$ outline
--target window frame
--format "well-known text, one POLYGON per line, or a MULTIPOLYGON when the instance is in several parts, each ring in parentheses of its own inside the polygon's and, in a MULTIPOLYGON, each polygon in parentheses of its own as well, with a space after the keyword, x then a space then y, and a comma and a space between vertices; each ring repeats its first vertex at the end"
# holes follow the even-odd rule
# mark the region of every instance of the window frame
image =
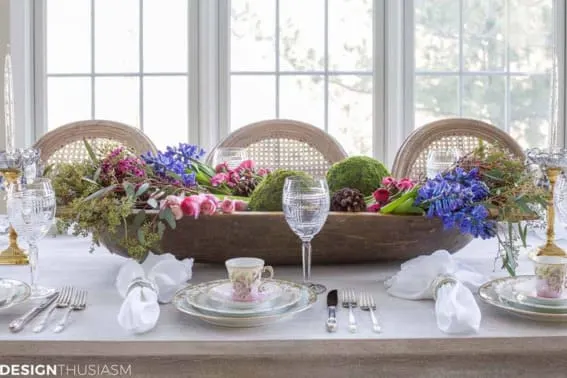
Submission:
MULTIPOLYGON (((373 0, 374 11, 373 66, 373 156, 391 166, 397 151, 405 139, 414 129, 414 27, 413 22, 414 0, 373 0)), ((189 10, 189 108, 188 131, 189 141, 210 149, 230 133, 230 0, 188 0, 189 10)), ((45 53, 45 1, 23 0, 10 0, 11 46, 24 46, 17 49, 12 48, 13 55, 16 114, 24 114, 24 117, 16 117, 18 146, 29 145, 47 131, 45 98, 46 94, 45 53)), ((556 23, 556 50, 558 66, 558 82, 557 117, 559 141, 562 146, 567 145, 567 132, 565 122, 565 112, 567 101, 565 86, 566 70, 566 17, 567 7, 563 0, 554 0, 556 23)))

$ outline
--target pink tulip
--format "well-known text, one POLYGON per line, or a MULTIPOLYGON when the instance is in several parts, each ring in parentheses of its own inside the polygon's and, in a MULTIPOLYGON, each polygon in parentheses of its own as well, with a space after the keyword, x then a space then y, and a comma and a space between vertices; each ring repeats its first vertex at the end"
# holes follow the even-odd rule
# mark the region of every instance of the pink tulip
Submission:
POLYGON ((215 214, 217 208, 217 204, 216 201, 210 198, 206 198, 200 205, 200 212, 206 215, 211 215, 215 214))
POLYGON ((240 169, 245 169, 250 170, 254 169, 255 164, 252 160, 248 159, 241 162, 239 166, 240 169))
POLYGON ((215 187, 227 182, 229 177, 228 177, 227 173, 217 173, 216 175, 211 178, 211 185, 215 187))
POLYGON ((235 201, 230 199, 226 199, 222 201, 220 205, 222 212, 226 214, 230 214, 234 212, 235 210, 235 201))
POLYGON ((388 186, 392 185, 395 186, 397 185, 397 181, 393 177, 387 176, 389 177, 384 177, 382 181, 382 185, 387 187, 388 186))
POLYGON ((229 171, 229 170, 228 166, 226 162, 219 164, 215 167, 215 172, 218 173, 224 173, 229 171))
POLYGON ((244 201, 240 200, 235 200, 235 210, 238 211, 246 211, 248 207, 248 203, 244 201))
POLYGON ((373 194, 374 199, 379 203, 385 203, 388 201, 390 194, 388 190, 383 188, 378 188, 373 194))
POLYGON ((200 211, 200 202, 194 197, 198 197, 196 196, 192 196, 185 198, 181 204, 181 211, 182 209, 184 215, 189 216, 194 216, 195 219, 197 219, 199 215, 200 211))
POLYGON ((407 178, 404 178, 397 183, 397 188, 402 191, 404 191, 409 190, 413 188, 414 184, 412 180, 407 178))
POLYGON ((380 211, 381 207, 381 206, 378 202, 367 207, 367 212, 371 212, 375 213, 380 211))

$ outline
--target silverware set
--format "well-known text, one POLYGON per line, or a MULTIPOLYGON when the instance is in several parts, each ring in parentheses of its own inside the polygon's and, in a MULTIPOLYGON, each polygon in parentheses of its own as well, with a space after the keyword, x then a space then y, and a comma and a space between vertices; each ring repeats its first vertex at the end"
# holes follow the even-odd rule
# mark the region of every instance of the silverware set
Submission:
MULTIPOLYGON (((372 324, 372 330, 377 333, 381 333, 381 327, 375 312, 377 307, 374 298, 367 292, 363 291, 357 294, 355 290, 351 288, 340 290, 340 302, 343 308, 348 309, 348 329, 351 333, 355 333, 358 331, 358 327, 354 310, 358 307, 363 311, 369 313, 372 324)), ((339 294, 338 290, 332 290, 328 293, 327 300, 329 315, 326 323, 328 332, 335 332, 338 328, 336 316, 336 310, 339 303, 339 294)))
POLYGON ((19 332, 32 320, 45 310, 48 309, 47 311, 34 327, 33 331, 37 333, 41 332, 46 328, 53 313, 58 309, 64 309, 65 312, 52 331, 58 333, 65 329, 70 316, 71 312, 85 310, 87 303, 87 291, 75 288, 66 285, 55 293, 50 295, 41 303, 19 318, 10 323, 9 328, 12 332, 19 332))

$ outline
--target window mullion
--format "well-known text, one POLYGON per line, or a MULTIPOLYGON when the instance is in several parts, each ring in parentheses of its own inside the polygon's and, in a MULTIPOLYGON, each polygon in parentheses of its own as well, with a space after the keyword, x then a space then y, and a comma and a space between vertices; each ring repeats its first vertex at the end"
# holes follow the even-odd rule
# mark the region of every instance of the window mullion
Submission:
MULTIPOLYGON (((567 99, 565 83, 567 72, 567 23, 566 19, 567 7, 564 0, 555 0, 553 5, 555 10, 554 47, 554 69, 552 79, 555 77, 557 87, 557 91, 553 90, 552 103, 552 112, 551 123, 552 127, 556 127, 557 135, 556 134, 557 142, 561 148, 567 146, 567 126, 566 119, 567 99)), ((555 84, 552 81, 552 86, 555 84)))

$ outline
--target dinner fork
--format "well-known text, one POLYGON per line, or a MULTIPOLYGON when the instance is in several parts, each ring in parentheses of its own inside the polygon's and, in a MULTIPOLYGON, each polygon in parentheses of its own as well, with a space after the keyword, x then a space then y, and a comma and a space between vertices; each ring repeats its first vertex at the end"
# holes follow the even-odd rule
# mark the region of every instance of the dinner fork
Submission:
POLYGON ((353 310, 357 305, 356 295, 354 289, 344 289, 341 294, 342 294, 342 303, 343 307, 349 309, 349 317, 348 328, 351 333, 357 333, 357 325, 353 310))
POLYGON ((86 290, 76 290, 67 310, 61 320, 57 324, 54 329, 54 332, 58 333, 62 331, 65 327, 70 315, 71 311, 79 311, 85 309, 86 306, 87 294, 86 290))
POLYGON ((374 312, 376 309, 376 305, 374 299, 370 294, 366 292, 361 292, 359 300, 359 305, 362 311, 369 311, 373 326, 373 331, 378 333, 381 332, 381 328, 375 315, 374 312))
POLYGON ((49 319, 56 308, 65 308, 69 306, 72 297, 74 292, 73 288, 69 286, 64 286, 60 291, 56 302, 41 319, 33 329, 33 332, 37 333, 42 332, 47 324, 49 319))

